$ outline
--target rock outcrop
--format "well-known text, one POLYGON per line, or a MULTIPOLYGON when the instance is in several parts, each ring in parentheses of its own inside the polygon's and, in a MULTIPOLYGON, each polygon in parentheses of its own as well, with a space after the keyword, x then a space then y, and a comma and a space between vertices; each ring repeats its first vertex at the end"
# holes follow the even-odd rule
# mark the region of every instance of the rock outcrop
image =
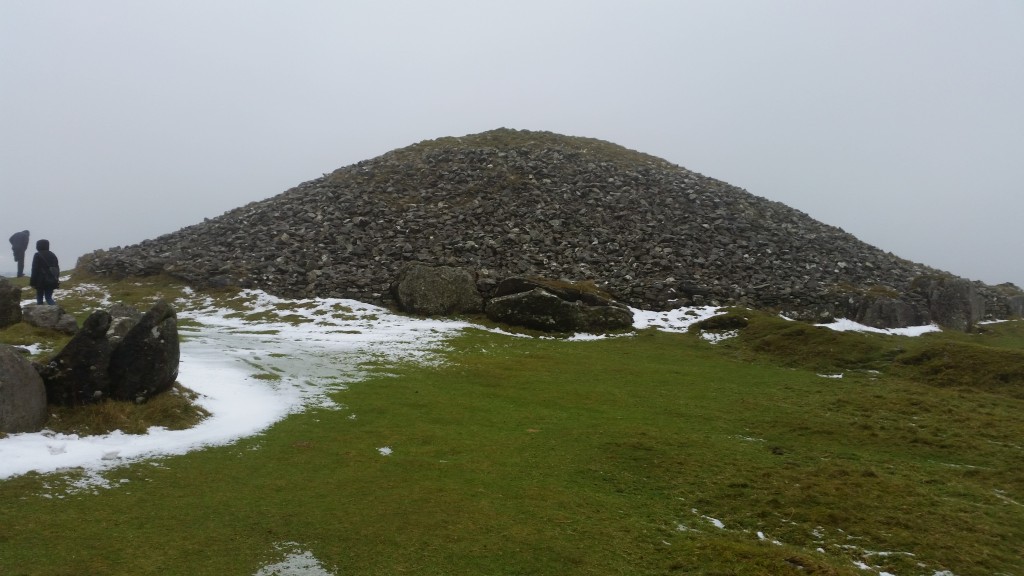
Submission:
MULTIPOLYGON (((403 266, 413 262, 472 270, 483 298, 489 298, 497 280, 516 275, 599 281, 602 289, 636 308, 665 309, 685 304, 731 304, 779 310, 797 318, 817 320, 860 310, 883 325, 911 319, 930 317, 933 304, 912 289, 915 278, 953 275, 896 257, 794 209, 657 158, 602 141, 547 133, 501 129, 475 135, 426 141, 339 169, 270 198, 140 244, 87 254, 78 264, 89 272, 117 277, 166 273, 195 285, 256 287, 284 297, 342 297, 386 305, 395 303, 390 288, 403 266), (877 302, 878 292, 893 294, 891 302, 877 302)), ((972 283, 985 305, 985 316, 1004 314, 1015 308, 1006 300, 1024 293, 972 283)))
POLYGON ((52 404, 71 406, 95 403, 104 399, 109 395, 110 385, 109 369, 112 347, 106 334, 111 322, 111 314, 102 310, 97 310, 87 318, 82 327, 72 338, 54 357, 44 364, 38 365, 37 369, 45 384, 47 401, 52 404))
POLYGON ((47 419, 47 411, 46 392, 41 378, 33 368, 30 362, 11 346, 0 344, 0 433, 36 432, 42 429, 47 419))
POLYGON ((141 317, 137 323, 131 328, 112 352, 110 361, 111 399, 141 402, 170 389, 177 378, 180 359, 176 313, 168 303, 160 301, 141 317))
POLYGON ((0 328, 2 328, 16 324, 22 321, 21 299, 22 289, 18 286, 8 281, 6 278, 0 277, 0 328))
POLYGON ((629 308, 593 290, 577 284, 553 282, 545 280, 524 278, 510 278, 500 283, 485 308, 488 317, 495 321, 550 332, 577 332, 602 333, 633 328, 633 315, 629 308))

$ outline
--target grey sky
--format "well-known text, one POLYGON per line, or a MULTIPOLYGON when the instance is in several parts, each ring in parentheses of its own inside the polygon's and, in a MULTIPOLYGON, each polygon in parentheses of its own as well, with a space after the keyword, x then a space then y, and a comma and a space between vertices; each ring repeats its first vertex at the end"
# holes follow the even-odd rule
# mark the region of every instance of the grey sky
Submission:
MULTIPOLYGON (((1021 218, 1024 208, 1024 3, 1019 0, 716 0, 712 1, 484 0, 291 1, 193 0, 169 2, 0 0, 0 238, 28 227, 34 240, 47 237, 67 269, 82 253, 152 238, 274 194, 326 172, 421 140, 508 127, 599 138, 652 154, 796 208, 899 256, 991 283, 1024 283, 1021 218)), ((14 269, 7 255, 0 270, 14 269)))

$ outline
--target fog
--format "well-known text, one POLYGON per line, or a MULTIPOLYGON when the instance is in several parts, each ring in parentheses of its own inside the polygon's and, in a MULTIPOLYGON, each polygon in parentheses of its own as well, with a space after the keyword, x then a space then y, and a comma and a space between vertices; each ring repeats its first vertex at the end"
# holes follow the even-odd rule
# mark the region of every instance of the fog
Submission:
MULTIPOLYGON (((969 278, 1024 286, 1020 216, 1024 211, 1024 194, 1018 178, 1024 145, 1024 4, 1017 0, 793 1, 476 1, 187 1, 155 3, 114 0, 36 2, 0 0, 0 236, 29 228, 33 241, 46 237, 66 269, 83 253, 153 238, 272 195, 334 169, 427 139, 476 133, 500 127, 539 130, 603 139, 656 156, 806 212, 886 251, 969 278)), ((14 270, 8 255, 0 271, 14 270)))

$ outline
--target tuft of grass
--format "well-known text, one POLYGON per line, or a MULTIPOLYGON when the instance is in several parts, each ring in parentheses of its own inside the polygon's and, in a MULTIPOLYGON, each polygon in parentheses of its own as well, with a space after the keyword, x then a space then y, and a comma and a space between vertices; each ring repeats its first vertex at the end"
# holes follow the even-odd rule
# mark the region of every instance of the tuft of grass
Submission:
POLYGON ((70 278, 61 282, 61 287, 54 293, 59 305, 69 312, 74 312, 81 323, 92 311, 102 306, 104 301, 119 302, 130 305, 144 312, 153 306, 158 300, 173 302, 186 296, 186 286, 166 275, 159 275, 143 278, 135 277, 112 280, 106 277, 91 275, 86 272, 76 269, 69 272, 70 278))
POLYGON ((902 296, 901 292, 890 286, 881 285, 863 286, 864 287, 846 283, 840 283, 829 288, 829 293, 843 295, 856 294, 878 298, 885 298, 898 299, 902 296))
POLYGON ((981 390, 1003 394, 1024 400, 1024 350, 999 349, 972 343, 963 343, 944 341, 929 341, 929 345, 917 346, 896 358, 895 366, 900 372, 909 373, 934 385, 969 390, 981 390))
POLYGON ((600 289, 593 280, 574 281, 562 279, 554 279, 535 276, 528 278, 539 284, 564 293, 573 294, 578 297, 582 297, 588 295, 592 295, 609 300, 613 299, 612 295, 600 289))
POLYGON ((732 310, 726 313, 718 315, 701 321, 694 324, 693 330, 721 331, 728 330, 736 330, 747 327, 749 323, 746 310, 732 310))
POLYGON ((51 405, 47 428, 51 431, 82 436, 104 434, 119 430, 127 434, 145 434, 150 427, 155 426, 176 430, 191 428, 209 416, 209 412, 195 403, 198 394, 177 383, 170 391, 159 395, 142 404, 109 400, 85 406, 68 407, 51 405))
POLYGON ((748 325, 740 330, 738 338, 720 344, 722 350, 730 350, 739 357, 748 360, 765 360, 784 366, 819 371, 842 370, 880 370, 890 365, 893 359, 904 351, 913 338, 851 332, 839 332, 805 323, 786 320, 771 314, 751 310, 742 314, 748 325))
POLYGON ((55 350, 59 350, 70 340, 72 336, 57 331, 36 327, 22 322, 0 330, 0 343, 18 347, 39 346, 39 352, 28 357, 33 360, 38 360, 53 354, 55 350))

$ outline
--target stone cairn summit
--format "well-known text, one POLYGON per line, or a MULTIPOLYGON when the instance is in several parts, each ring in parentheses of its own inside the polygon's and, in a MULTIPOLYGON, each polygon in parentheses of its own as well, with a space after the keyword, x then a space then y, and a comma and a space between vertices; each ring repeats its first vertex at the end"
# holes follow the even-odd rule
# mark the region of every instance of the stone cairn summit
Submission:
POLYGON ((499 129, 474 135, 429 140, 347 166, 269 198, 140 244, 98 251, 82 257, 77 266, 94 274, 122 277, 165 273, 199 287, 234 286, 259 288, 283 297, 338 297, 385 305, 394 304, 389 288, 406 263, 465 268, 473 273, 485 300, 501 280, 514 275, 592 282, 620 301, 635 307, 659 310, 694 304, 736 305, 775 310, 797 319, 812 320, 847 317, 884 327, 932 322, 966 329, 979 319, 1019 316, 1024 308, 1024 294, 1014 285, 988 286, 894 256, 790 207, 642 153, 599 140, 540 132, 499 129))

